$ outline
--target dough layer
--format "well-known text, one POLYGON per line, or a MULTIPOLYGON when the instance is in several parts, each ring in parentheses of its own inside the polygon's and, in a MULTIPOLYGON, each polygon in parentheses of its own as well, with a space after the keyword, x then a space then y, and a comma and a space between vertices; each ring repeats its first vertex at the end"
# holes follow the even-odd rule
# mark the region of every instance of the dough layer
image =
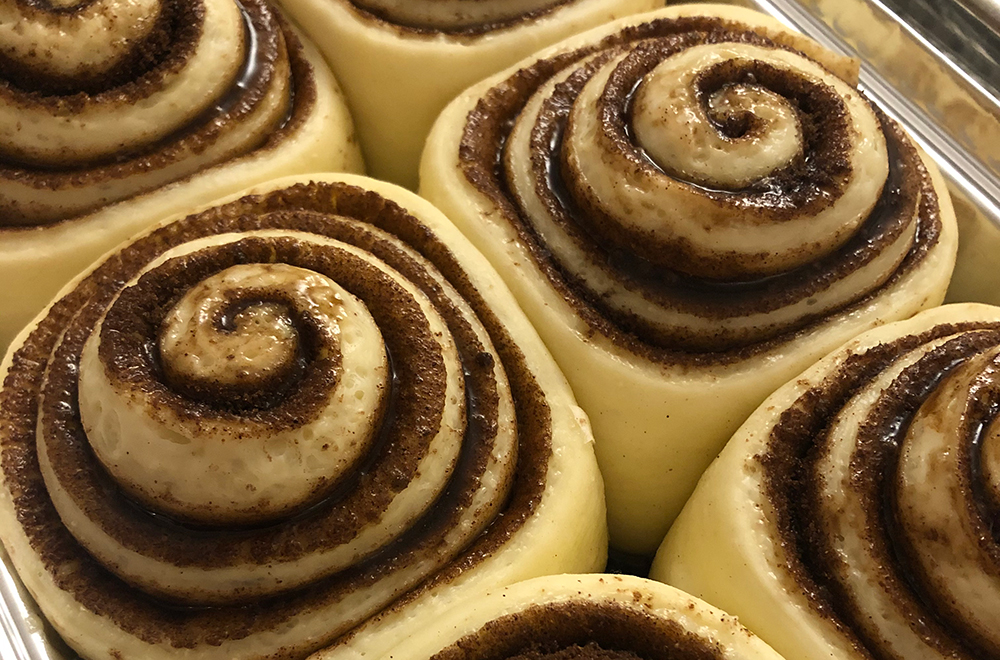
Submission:
POLYGON ((1000 658, 997 629, 1000 609, 1000 546, 993 527, 1000 508, 997 466, 998 356, 1000 352, 1000 309, 983 305, 946 305, 861 334, 773 393, 741 427, 703 477, 656 556, 651 575, 696 594, 729 611, 786 657, 835 659, 1000 658))
POLYGON ((16 332, 43 308, 64 283, 113 246, 162 219, 278 176, 311 171, 361 171, 362 164, 350 116, 338 85, 319 54, 282 15, 260 0, 188 0, 173 3, 103 1, 48 8, 16 3, 0 11, 18 13, 10 19, 17 30, 0 29, 7 79, 0 87, 0 277, 9 284, 0 300, 5 310, 0 327, 0 345, 5 349, 16 332))
POLYGON ((587 422, 563 377, 493 270, 437 210, 410 192, 362 177, 326 175, 285 179, 260 186, 143 234, 67 285, 60 297, 19 336, 3 365, 0 527, 13 564, 49 622, 84 658, 296 658, 347 637, 385 640, 383 626, 407 635, 471 593, 547 573, 597 570, 605 564, 607 543, 603 494, 587 422), (233 333, 253 336, 259 331, 268 373, 247 375, 255 385, 241 390, 240 371, 203 378, 187 361, 238 360, 238 348, 217 349, 233 333), (178 314, 206 293, 222 302, 185 324, 191 337, 182 359, 162 349, 178 314), (278 474, 275 493, 254 505, 239 485, 264 488, 278 474), (138 466, 127 461, 130 450, 145 454, 138 466), (78 390, 104 383, 83 397, 78 390))
POLYGON ((940 303, 954 264, 956 237, 953 209, 937 170, 898 127, 854 89, 858 63, 837 56, 765 16, 732 6, 680 5, 617 22, 560 43, 467 90, 439 117, 423 155, 421 193, 443 210, 497 266, 562 367, 594 425, 598 456, 607 485, 612 543, 623 551, 651 555, 705 468, 734 431, 767 394, 826 352, 863 330, 940 303))

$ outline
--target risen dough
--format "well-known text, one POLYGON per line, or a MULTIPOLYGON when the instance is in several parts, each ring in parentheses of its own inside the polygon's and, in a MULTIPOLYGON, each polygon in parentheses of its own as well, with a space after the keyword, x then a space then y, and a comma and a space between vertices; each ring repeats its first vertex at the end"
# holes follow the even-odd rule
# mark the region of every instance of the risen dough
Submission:
POLYGON ((249 0, 242 7, 229 0, 192 0, 163 7, 155 2, 135 4, 109 0, 50 10, 35 8, 11 21, 21 29, 12 33, 0 28, 0 42, 16 64, 9 67, 12 84, 0 96, 0 277, 5 286, 0 296, 0 351, 71 277, 113 246, 162 219, 278 176, 313 171, 361 171, 362 164, 352 122, 338 84, 314 46, 266 3, 249 0), (163 12, 173 13, 173 28, 156 18, 163 12), (76 57, 82 43, 93 59, 76 57))
POLYGON ((998 510, 997 420, 1000 308, 969 304, 943 306, 861 334, 770 395, 740 428, 702 478, 656 556, 651 576, 695 593, 729 611, 786 657, 813 660, 980 658, 996 657, 1000 587, 997 577, 998 542, 990 530, 998 510))
POLYGON ((538 575, 599 570, 605 563, 607 544, 603 492, 586 415, 577 407, 566 381, 494 270, 437 210, 414 194, 385 183, 344 174, 271 181, 141 235, 68 284, 57 299, 18 336, 0 371, 6 387, 0 391, 0 529, 15 568, 50 623, 77 652, 89 659, 302 657, 353 632, 386 642, 423 631, 440 613, 481 591, 538 575), (261 483, 250 474, 270 462, 281 463, 285 485, 271 507, 238 490, 261 483), (193 368, 215 358, 239 366, 241 350, 230 338, 261 355, 252 368, 193 368), (170 462, 164 480, 126 457, 131 451, 170 462), (323 467, 331 483, 316 491, 312 467, 323 467), (166 350, 179 333, 187 338, 183 351, 166 350), (112 416, 127 422, 126 433, 114 434, 112 416), (364 446, 355 446, 341 430, 355 431, 364 446), (76 390, 96 386, 77 407, 76 390))
POLYGON ((612 543, 622 550, 651 556, 703 471, 737 427, 767 394, 826 352, 869 327, 911 315, 942 300, 954 262, 956 246, 954 214, 938 170, 896 126, 853 89, 857 66, 760 14, 730 6, 682 5, 619 21, 558 44, 467 90, 444 111, 433 129, 423 157, 421 193, 442 209, 497 267, 561 365, 594 426, 598 457, 606 482, 612 543), (716 152, 723 146, 740 162, 754 152, 765 163, 750 184, 716 152), (678 77, 672 66, 686 58, 701 69, 678 77))

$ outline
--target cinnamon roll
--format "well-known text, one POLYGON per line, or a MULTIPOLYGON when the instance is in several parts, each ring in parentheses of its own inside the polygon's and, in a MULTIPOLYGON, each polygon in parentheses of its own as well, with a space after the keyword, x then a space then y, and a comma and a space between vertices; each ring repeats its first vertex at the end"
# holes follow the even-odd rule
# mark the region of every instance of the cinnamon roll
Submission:
POLYGON ((372 0, 278 0, 317 43, 343 86, 356 121, 362 150, 372 176, 416 189, 419 156, 433 121, 449 101, 468 86, 561 39, 617 18, 663 5, 663 0, 372 0))
POLYGON ((466 606, 449 611, 428 628, 411 637, 393 640, 387 649, 371 655, 367 648, 356 646, 317 655, 314 660, 336 660, 342 657, 377 657, 398 660, 676 660, 714 659, 743 660, 781 660, 780 656, 732 617, 700 600, 666 585, 633 576, 589 574, 540 577, 487 593, 466 606))
POLYGON ((988 659, 1000 657, 1000 540, 996 525, 1000 512, 1000 308, 965 303, 938 308, 860 335, 775 392, 743 425, 702 479, 656 556, 652 575, 705 598, 731 612, 785 656, 807 659, 988 659))
POLYGON ((20 577, 52 625, 83 658, 296 658, 345 638, 379 638, 384 627, 407 635, 468 594, 546 573, 599 570, 605 563, 607 543, 603 493, 588 423, 563 377, 494 271, 437 210, 411 193, 362 177, 324 175, 318 180, 280 179, 143 234, 79 277, 20 335, 3 363, 0 396, 0 534, 20 577))
POLYGON ((6 285, 0 301, 5 311, 0 325, 0 348, 5 348, 16 333, 70 279, 108 249, 159 220, 263 181, 288 174, 333 170, 361 171, 361 160, 347 109, 337 83, 317 52, 266 0, 72 1, 55 3, 7 2, 0 9, 0 277, 6 285))
POLYGON ((953 267, 956 245, 954 214, 938 171, 900 129, 853 86, 857 63, 841 58, 763 15, 731 6, 681 5, 615 23, 563 42, 468 90, 446 109, 435 126, 423 157, 421 192, 447 214, 496 265, 558 360, 592 422, 608 495, 612 543, 622 551, 651 556, 701 474, 732 433, 767 394, 829 350, 863 330, 941 302, 953 267))

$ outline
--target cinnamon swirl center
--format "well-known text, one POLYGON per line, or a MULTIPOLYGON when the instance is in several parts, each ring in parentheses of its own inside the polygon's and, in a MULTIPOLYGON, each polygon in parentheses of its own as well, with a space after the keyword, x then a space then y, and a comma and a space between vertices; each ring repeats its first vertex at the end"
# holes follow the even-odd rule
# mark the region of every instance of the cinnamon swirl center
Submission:
POLYGON ((919 154, 899 127, 869 104, 858 91, 800 53, 730 23, 697 17, 651 20, 607 37, 604 42, 535 62, 489 90, 468 118, 459 154, 466 178, 500 208, 549 280, 597 331, 657 361, 734 359, 775 342, 871 296, 913 267, 936 241, 940 226, 936 196, 919 154))
POLYGON ((309 103, 310 94, 297 94, 291 71, 301 68, 298 41, 274 10, 257 0, 194 0, 132 3, 119 0, 104 0, 60 7, 8 2, 0 11, 17 13, 0 25, 0 225, 15 227, 44 225, 76 216, 164 185, 257 149, 287 121, 295 103, 309 103))
POLYGON ((149 291, 126 289, 85 346, 81 361, 81 420, 95 455, 117 484, 150 509, 199 524, 261 523, 311 505, 359 466, 373 444, 389 390, 389 368, 380 331, 363 304, 327 277, 284 264, 234 265, 197 283, 174 304, 162 322, 157 341, 118 341, 112 336, 140 337, 127 317, 139 307, 136 297, 149 291), (116 349, 149 356, 147 364, 135 363, 129 369, 146 371, 148 379, 121 378, 120 363, 108 368, 101 366, 101 339, 116 349), (282 425, 238 421, 240 417, 262 412, 281 413, 281 406, 298 408, 300 420, 282 425), (303 387, 311 389, 312 403, 298 391, 303 387), (180 405, 178 416, 163 412, 180 405), (152 379, 162 373, 162 386, 152 379))
POLYGON ((135 652, 198 653, 208 657, 307 656, 373 616, 463 576, 499 551, 528 524, 547 492, 554 423, 543 387, 461 255, 431 225, 384 196, 341 182, 320 182, 287 187, 233 201, 160 227, 120 249, 59 299, 16 351, 2 394, 6 425, 2 439, 4 480, 16 500, 26 547, 61 600, 44 604, 48 614, 61 606, 99 623, 100 630, 73 631, 75 640, 107 646, 125 638, 135 652), (232 505, 230 495, 247 496, 211 466, 230 459, 242 461, 225 469, 238 477, 256 473, 256 494, 273 486, 278 492, 250 506, 232 505), (268 351, 270 369, 246 376, 271 392, 259 399, 240 388, 239 350, 254 351, 268 351), (142 447, 109 459, 97 448, 142 447), (196 365, 230 356, 238 367, 196 365), (148 465, 161 459, 174 471, 170 477, 148 465), (228 343, 233 333, 247 333, 243 347, 228 343), (205 495, 222 516, 206 517, 205 495), (316 465, 328 472, 311 483, 316 465), (297 488, 281 507, 270 505, 297 488), (131 478, 145 468, 151 479, 131 478))
MULTIPOLYGON (((161 255, 120 292, 105 312, 96 307, 78 318, 59 348, 66 356, 50 365, 39 439, 40 466, 55 505, 79 542, 110 570, 147 591, 172 600, 213 603, 288 590, 343 569, 397 541, 464 475, 490 471, 469 502, 460 537, 481 529, 509 487, 516 456, 510 392, 483 331, 460 303, 439 291, 432 296, 413 281, 428 265, 393 241, 345 219, 344 232, 367 247, 295 231, 268 230, 191 241, 161 255), (79 413, 59 402, 62 391, 78 391, 79 413), (391 265, 368 251, 382 243, 391 265), (248 372, 243 361, 263 356, 262 365, 248 372), (272 551, 260 549, 283 539, 272 551)), ((432 290, 444 284, 431 274, 432 290)))

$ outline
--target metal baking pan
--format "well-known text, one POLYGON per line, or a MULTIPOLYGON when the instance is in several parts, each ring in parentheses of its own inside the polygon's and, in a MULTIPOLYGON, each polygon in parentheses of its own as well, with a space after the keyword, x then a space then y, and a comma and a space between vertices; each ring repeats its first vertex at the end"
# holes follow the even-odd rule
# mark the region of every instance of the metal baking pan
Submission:
MULTIPOLYGON (((861 84, 864 91, 910 131, 916 141, 936 160, 947 178, 959 218, 961 234, 958 265, 949 294, 950 301, 978 301, 1000 304, 1000 269, 994 266, 1000 253, 1000 93, 995 85, 1000 82, 1000 0, 736 0, 732 3, 756 8, 809 35, 831 49, 862 59, 861 84)), ((0 547, 0 658, 7 660, 71 660, 77 657, 47 624, 15 575, 7 554, 0 547)))
POLYGON ((6 551, 0 546, 0 657, 4 660, 76 660, 79 656, 71 651, 51 628, 43 617, 17 577, 6 551))

